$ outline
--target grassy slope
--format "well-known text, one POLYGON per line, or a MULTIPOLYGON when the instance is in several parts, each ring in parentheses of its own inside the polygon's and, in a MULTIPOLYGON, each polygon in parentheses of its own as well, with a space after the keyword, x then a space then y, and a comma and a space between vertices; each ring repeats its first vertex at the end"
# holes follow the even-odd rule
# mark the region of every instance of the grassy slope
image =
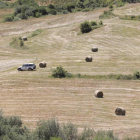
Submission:
MULTIPOLYGON (((135 21, 121 20, 117 18, 102 20, 105 26, 99 29, 93 31, 87 34, 79 34, 79 27, 80 23, 86 20, 94 20, 99 21, 98 16, 104 11, 99 9, 95 11, 86 13, 77 13, 65 15, 48 16, 37 19, 36 18, 10 23, 0 23, 0 45, 0 65, 1 63, 0 76, 1 80, 0 85, 1 94, 0 99, 1 101, 0 106, 4 111, 6 115, 16 115, 21 116, 25 124, 33 128, 39 119, 46 119, 56 117, 61 122, 70 122, 78 124, 81 128, 84 125, 98 129, 112 129, 121 136, 125 136, 128 134, 133 136, 139 134, 139 125, 140 121, 139 116, 140 109, 139 108, 140 100, 139 96, 140 86, 140 81, 128 81, 106 80, 84 79, 50 79, 46 77, 51 74, 51 68, 61 65, 69 72, 94 75, 115 73, 116 74, 129 74, 140 68, 139 60, 140 46, 139 36, 140 32, 139 21, 135 21), (43 30, 42 34, 35 37, 29 38, 25 45, 29 48, 26 50, 11 48, 9 45, 13 37, 24 36, 29 36, 34 30, 42 28, 43 30), (17 72, 16 67, 27 62, 35 62, 37 65, 37 71, 31 72, 17 72), (116 116, 114 112, 117 106, 123 106, 126 110, 126 116, 116 116), (105 95, 103 99, 98 99, 94 98, 94 91, 97 89, 102 89, 105 95), (48 64, 48 68, 43 69, 38 68, 38 63, 44 59, 48 64), (89 55, 93 57, 93 63, 86 63, 84 59, 89 55), (99 52, 95 53, 90 52, 92 47, 99 47, 99 52)), ((138 3, 136 6, 128 5, 123 9, 115 9, 121 14, 133 7, 132 11, 136 11, 140 6, 138 3)))

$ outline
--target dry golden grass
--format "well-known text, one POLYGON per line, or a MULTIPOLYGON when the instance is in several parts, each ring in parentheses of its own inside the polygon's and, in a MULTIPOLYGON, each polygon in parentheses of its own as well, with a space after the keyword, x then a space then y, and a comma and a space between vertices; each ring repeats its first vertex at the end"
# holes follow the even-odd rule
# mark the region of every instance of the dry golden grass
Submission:
MULTIPOLYGON (((128 135, 134 136, 139 134, 139 126, 140 120, 139 116, 140 108, 139 110, 140 100, 139 96, 140 86, 140 81, 101 80, 89 79, 55 79, 47 78, 51 73, 51 69, 57 66, 61 65, 69 72, 76 74, 78 73, 92 75, 113 74, 131 74, 136 70, 140 70, 140 48, 140 39, 139 41, 140 30, 139 21, 133 21, 123 20, 116 18, 103 20, 104 26, 93 31, 87 34, 79 34, 80 30, 79 27, 80 23, 86 20, 91 20, 101 21, 97 18, 105 9, 84 13, 83 12, 64 15, 48 16, 40 18, 34 18, 27 20, 20 21, 9 23, 1 23, 0 26, 0 67, 1 65, 0 74, 0 86, 1 94, 0 99, 1 101, 0 108, 2 108, 6 115, 19 115, 25 124, 31 128, 34 128, 36 123, 40 119, 46 119, 56 117, 61 123, 66 122, 71 122, 77 124, 81 127, 85 126, 94 128, 95 130, 102 129, 112 129, 122 137, 128 135), (43 32, 39 35, 29 38, 25 44, 29 49, 17 49, 9 46, 9 44, 12 40, 13 37, 28 36, 38 29, 43 29, 43 32), (33 62, 37 64, 37 71, 18 72, 16 69, 18 66, 29 62, 33 62), (126 109, 126 116, 115 116, 115 109, 121 106, 126 109), (104 91, 104 98, 100 99, 94 97, 94 91, 98 89, 104 91), (38 67, 39 62, 46 61, 47 63, 47 68, 42 69, 38 67), (84 59, 89 55, 93 56, 93 62, 87 64, 84 59), (91 50, 92 47, 98 47, 99 51, 94 54, 91 50)), ((130 6, 127 4, 122 12, 125 13, 130 6)), ((133 7, 135 12, 135 6, 139 6, 139 4, 130 7, 133 7)))

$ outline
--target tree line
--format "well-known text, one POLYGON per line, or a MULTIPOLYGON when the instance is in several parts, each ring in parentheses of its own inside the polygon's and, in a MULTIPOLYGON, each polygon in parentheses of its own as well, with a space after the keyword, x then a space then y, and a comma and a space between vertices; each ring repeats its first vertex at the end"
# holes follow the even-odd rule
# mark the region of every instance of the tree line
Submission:
POLYGON ((37 18, 41 16, 48 15, 65 14, 73 12, 81 11, 84 12, 90 11, 98 7, 106 7, 114 4, 117 6, 123 6, 125 2, 131 3, 140 2, 140 0, 75 0, 72 2, 68 3, 54 4, 56 5, 50 4, 47 6, 39 6, 37 2, 34 0, 17 0, 16 2, 12 3, 5 2, 1 0, 0 1, 1 8, 2 7, 10 7, 14 8, 14 13, 11 15, 5 17, 5 21, 15 21, 23 19, 27 19, 31 17, 37 17, 37 18))

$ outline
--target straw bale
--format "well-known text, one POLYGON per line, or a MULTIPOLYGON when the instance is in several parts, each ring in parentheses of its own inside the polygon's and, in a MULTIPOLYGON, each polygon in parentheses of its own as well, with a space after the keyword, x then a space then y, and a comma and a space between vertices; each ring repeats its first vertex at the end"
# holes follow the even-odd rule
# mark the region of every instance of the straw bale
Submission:
POLYGON ((87 56, 85 59, 86 62, 92 62, 92 57, 91 56, 87 56))
POLYGON ((47 64, 44 60, 43 62, 40 62, 39 65, 40 68, 44 68, 48 65, 47 64))
POLYGON ((117 115, 125 115, 126 112, 124 108, 120 107, 118 108, 116 108, 115 113, 117 115))
POLYGON ((99 90, 96 90, 94 94, 95 96, 95 97, 99 98, 103 98, 103 92, 99 90))
POLYGON ((92 50, 92 52, 98 52, 98 48, 97 47, 93 47, 92 50))

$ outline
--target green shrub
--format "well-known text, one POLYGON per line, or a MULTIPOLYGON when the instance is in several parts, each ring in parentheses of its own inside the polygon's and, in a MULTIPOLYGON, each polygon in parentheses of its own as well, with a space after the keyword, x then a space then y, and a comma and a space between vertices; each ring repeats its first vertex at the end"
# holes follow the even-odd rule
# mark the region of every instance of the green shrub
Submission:
POLYGON ((100 18, 98 19, 107 19, 112 18, 117 16, 110 11, 104 11, 104 13, 98 17, 100 18))
POLYGON ((23 47, 24 45, 24 41, 22 40, 19 41, 20 47, 23 47))
POLYGON ((71 78, 74 76, 72 74, 67 72, 66 75, 66 77, 71 78))
POLYGON ((56 9, 50 9, 46 8, 47 13, 52 15, 56 15, 57 13, 56 9))
POLYGON ((75 4, 73 3, 71 3, 67 5, 67 10, 70 12, 72 12, 73 9, 75 9, 75 4))
POLYGON ((93 139, 91 140, 118 140, 118 138, 114 136, 113 131, 109 130, 109 131, 98 130, 100 131, 97 131, 93 139))
POLYGON ((103 25, 103 22, 101 21, 100 20, 99 25, 103 25))
POLYGON ((116 3, 116 7, 120 7, 124 6, 124 2, 121 1, 123 0, 117 0, 116 3))
POLYGON ((22 122, 19 117, 15 116, 8 117, 4 117, 2 111, 0 111, 0 139, 3 140, 27 140, 28 137, 30 139, 29 131, 26 127, 22 127, 22 122))
POLYGON ((90 8, 86 8, 82 10, 82 12, 86 12, 90 11, 90 8))
POLYGON ((133 75, 134 77, 134 79, 140 79, 140 72, 139 71, 135 71, 133 75))
POLYGON ((114 10, 113 9, 113 7, 112 3, 109 7, 110 11, 114 10))
POLYGON ((17 37, 19 38, 13 38, 12 43, 11 41, 10 46, 17 48, 26 49, 28 48, 24 45, 24 42, 21 37, 17 37))
POLYGON ((76 125, 71 124, 73 123, 67 123, 69 124, 64 124, 63 126, 63 130, 65 138, 65 139, 70 140, 77 140, 78 136, 77 132, 77 128, 76 125))
POLYGON ((97 22, 93 21, 91 21, 90 25, 91 23, 91 26, 97 26, 97 22))
POLYGON ((90 23, 88 21, 84 21, 86 22, 80 24, 80 28, 82 33, 87 33, 91 31, 92 29, 90 23))
POLYGON ((4 19, 5 22, 9 22, 13 21, 14 18, 13 15, 8 15, 10 16, 6 16, 4 19))
POLYGON ((63 10, 62 13, 64 14, 68 14, 68 11, 67 10, 63 10))
POLYGON ((61 66, 57 67, 56 69, 52 70, 52 77, 59 78, 67 77, 65 76, 68 74, 66 70, 61 66))
POLYGON ((42 29, 38 29, 32 33, 29 37, 33 37, 38 35, 42 33, 44 31, 42 29))
POLYGON ((40 17, 42 14, 38 12, 36 12, 35 15, 36 18, 40 17))
POLYGON ((79 139, 82 140, 87 140, 85 139, 91 140, 91 138, 93 138, 95 134, 94 130, 89 128, 84 128, 83 132, 80 134, 79 139))
POLYGON ((48 8, 53 9, 55 9, 54 5, 50 4, 49 3, 48 8))
POLYGON ((37 130, 36 130, 34 135, 36 135, 36 138, 40 140, 48 140, 52 137, 60 137, 61 133, 62 134, 59 124, 55 119, 50 119, 52 120, 43 121, 39 121, 37 124, 38 128, 37 126, 37 130))
POLYGON ((14 17, 13 21, 18 21, 22 19, 18 17, 14 17))

